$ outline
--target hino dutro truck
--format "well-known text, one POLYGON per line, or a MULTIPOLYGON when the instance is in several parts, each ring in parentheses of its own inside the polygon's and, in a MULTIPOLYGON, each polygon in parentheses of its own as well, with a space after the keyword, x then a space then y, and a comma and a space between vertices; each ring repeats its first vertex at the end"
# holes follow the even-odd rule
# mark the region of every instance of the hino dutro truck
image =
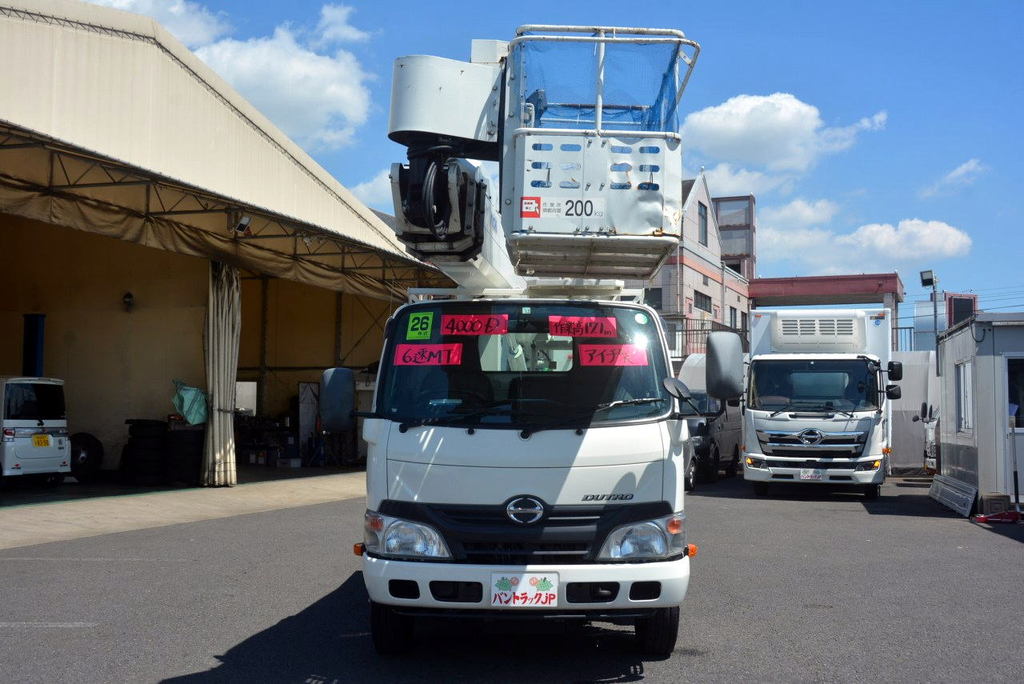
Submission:
POLYGON ((757 495, 764 495, 770 483, 792 483, 858 487, 867 498, 876 498, 889 466, 888 457, 891 452, 891 401, 901 397, 899 386, 885 383, 902 379, 902 364, 890 360, 892 343, 891 312, 885 309, 866 310, 838 309, 830 310, 752 310, 750 352, 743 403, 742 453, 744 478, 751 482, 757 495))
POLYGON ((373 642, 382 655, 409 649, 417 616, 496 619, 545 618, 605 621, 635 626, 638 647, 665 656, 674 649, 695 546, 687 543, 683 482, 690 435, 678 408, 690 394, 672 375, 661 319, 621 279, 650 277, 679 243, 682 202, 678 105, 700 47, 677 30, 574 26, 522 26, 511 41, 474 41, 470 63, 424 55, 398 58, 394 68, 389 137, 408 147, 408 163, 391 167, 397 235, 411 250, 449 275, 456 288, 418 291, 388 319, 372 410, 353 414, 351 372, 342 368, 325 371, 321 397, 322 419, 328 430, 352 430, 352 415, 361 416, 368 449, 366 529, 354 549, 362 558, 373 642), (469 159, 498 162, 499 188, 469 159))

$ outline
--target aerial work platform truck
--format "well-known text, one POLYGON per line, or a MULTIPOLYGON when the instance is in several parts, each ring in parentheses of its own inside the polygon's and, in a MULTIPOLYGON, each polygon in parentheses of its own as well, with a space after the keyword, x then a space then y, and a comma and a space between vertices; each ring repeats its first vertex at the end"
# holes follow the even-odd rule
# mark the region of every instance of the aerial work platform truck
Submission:
MULTIPOLYGON (((382 654, 409 649, 417 616, 505 619, 524 617, 606 621, 635 625, 638 646, 645 652, 666 656, 674 647, 695 548, 687 539, 682 476, 693 453, 680 402, 689 402, 689 391, 672 376, 662 320, 619 280, 649 277, 679 244, 682 154, 677 120, 679 102, 700 47, 677 30, 524 25, 512 41, 474 41, 471 63, 423 55, 404 57, 395 62, 389 137, 408 147, 408 162, 391 167, 398 236, 414 253, 445 271, 458 286, 449 290, 414 291, 388 321, 372 411, 361 415, 368 450, 365 528, 355 550, 362 555, 374 644, 382 654), (500 181, 497 185, 471 160, 498 162, 500 181)), ((352 374, 345 369, 329 369, 324 375, 321 410, 328 430, 352 428, 352 374)))

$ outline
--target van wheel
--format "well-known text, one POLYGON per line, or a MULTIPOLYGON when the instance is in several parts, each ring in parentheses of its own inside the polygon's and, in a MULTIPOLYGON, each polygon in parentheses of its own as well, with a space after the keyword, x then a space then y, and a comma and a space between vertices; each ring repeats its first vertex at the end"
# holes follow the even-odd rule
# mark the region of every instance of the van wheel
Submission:
POLYGON ((880 484, 870 484, 864 486, 863 491, 866 500, 875 500, 879 497, 880 493, 880 484))
POLYGON ((689 459, 684 476, 684 491, 694 491, 696 487, 696 474, 697 470, 696 457, 695 455, 689 459))
POLYGON ((709 483, 713 483, 718 480, 721 461, 719 449, 717 444, 712 442, 709 449, 708 457, 703 474, 703 480, 709 483))
POLYGON ((49 473, 51 474, 42 475, 39 480, 41 485, 47 488, 54 488, 60 485, 64 481, 65 475, 62 473, 49 473))
POLYGON ((411 648, 413 643, 413 617, 398 614, 392 607, 370 601, 370 618, 372 639, 376 652, 381 655, 397 655, 408 652, 411 648))
POLYGON ((680 610, 678 606, 656 609, 651 615, 636 619, 635 632, 639 649, 642 653, 652 656, 663 658, 670 657, 675 647, 678 634, 680 610))
POLYGON ((765 482, 754 482, 752 485, 755 495, 761 497, 768 495, 768 484, 765 482))

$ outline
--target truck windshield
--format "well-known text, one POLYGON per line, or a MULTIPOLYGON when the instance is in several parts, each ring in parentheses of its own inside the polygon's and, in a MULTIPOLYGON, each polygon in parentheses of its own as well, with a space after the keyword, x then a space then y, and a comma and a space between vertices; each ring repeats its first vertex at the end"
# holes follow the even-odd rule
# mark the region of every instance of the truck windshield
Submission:
POLYGON ((751 363, 749 408, 771 410, 787 409, 857 411, 878 409, 879 398, 876 368, 865 359, 843 360, 756 360, 751 363))
POLYGON ((398 313, 391 327, 380 370, 377 413, 394 421, 483 427, 536 429, 583 427, 592 424, 657 418, 668 415, 673 402, 661 382, 667 374, 667 362, 656 320, 645 308, 619 305, 504 300, 480 302, 433 302, 407 307, 398 313))

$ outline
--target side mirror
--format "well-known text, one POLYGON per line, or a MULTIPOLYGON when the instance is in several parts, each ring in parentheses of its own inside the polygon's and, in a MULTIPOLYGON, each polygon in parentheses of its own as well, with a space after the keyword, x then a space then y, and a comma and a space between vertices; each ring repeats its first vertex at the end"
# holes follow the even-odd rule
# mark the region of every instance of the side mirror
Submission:
POLYGON ((896 382, 900 381, 903 376, 903 366, 901 362, 889 362, 887 368, 887 372, 889 380, 896 382))
POLYGON ((933 419, 935 414, 934 407, 933 405, 929 405, 928 408, 928 412, 927 414, 929 419, 933 419))
POLYGON ((325 431, 333 433, 350 432, 355 428, 354 412, 355 406, 355 376, 352 370, 347 368, 331 368, 324 371, 320 385, 319 410, 322 426, 325 431))
POLYGON ((924 420, 929 416, 928 410, 928 406, 927 402, 922 402, 919 416, 915 419, 924 420))
POLYGON ((912 416, 912 422, 918 422, 922 420, 922 419, 918 414, 917 416, 916 414, 912 416))
POLYGON ((692 398, 692 394, 687 386, 681 381, 675 378, 669 377, 663 378, 663 385, 670 395, 682 401, 692 398))
POLYGON ((887 398, 891 400, 901 399, 901 391, 900 387, 896 385, 891 384, 886 386, 885 393, 887 398))
POLYGON ((739 407, 740 403, 740 402, 739 398, 731 398, 733 399, 728 399, 726 403, 728 407, 739 407))
POLYGON ((718 331, 710 333, 707 342, 706 367, 705 365, 707 391, 710 396, 726 400, 738 398, 743 393, 743 356, 741 338, 735 333, 718 331))

